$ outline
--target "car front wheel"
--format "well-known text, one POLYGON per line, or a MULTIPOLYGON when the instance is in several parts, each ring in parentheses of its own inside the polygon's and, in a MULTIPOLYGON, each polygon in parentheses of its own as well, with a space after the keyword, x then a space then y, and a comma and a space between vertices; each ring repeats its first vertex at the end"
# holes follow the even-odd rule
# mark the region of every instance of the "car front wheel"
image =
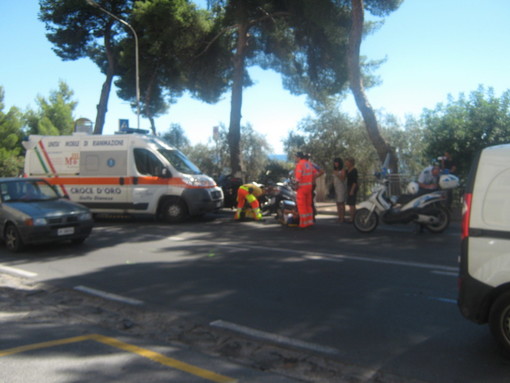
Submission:
POLYGON ((13 252, 19 252, 23 249, 24 245, 18 230, 17 229, 13 224, 10 224, 6 226, 4 236, 5 242, 7 249, 13 252))

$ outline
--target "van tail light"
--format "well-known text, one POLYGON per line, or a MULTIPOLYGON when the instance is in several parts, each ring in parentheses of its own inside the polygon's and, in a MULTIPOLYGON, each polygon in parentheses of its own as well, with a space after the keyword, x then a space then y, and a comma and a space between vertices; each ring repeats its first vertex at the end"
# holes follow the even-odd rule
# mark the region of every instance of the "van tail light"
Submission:
POLYGON ((461 235, 461 239, 463 239, 468 238, 469 234, 470 215, 472 199, 472 193, 464 193, 464 198, 462 214, 461 235))

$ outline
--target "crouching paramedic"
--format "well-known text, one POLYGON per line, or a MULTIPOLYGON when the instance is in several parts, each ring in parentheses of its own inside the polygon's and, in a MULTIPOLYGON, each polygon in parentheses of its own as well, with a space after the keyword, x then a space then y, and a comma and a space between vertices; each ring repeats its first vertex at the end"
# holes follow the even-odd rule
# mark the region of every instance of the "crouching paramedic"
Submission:
POLYGON ((254 219, 257 220, 262 220, 262 215, 260 209, 260 205, 258 199, 263 193, 262 188, 256 184, 253 183, 249 184, 245 184, 239 187, 237 194, 237 210, 235 214, 234 219, 236 220, 240 219, 241 213, 243 211, 246 202, 249 204, 252 210, 254 219))

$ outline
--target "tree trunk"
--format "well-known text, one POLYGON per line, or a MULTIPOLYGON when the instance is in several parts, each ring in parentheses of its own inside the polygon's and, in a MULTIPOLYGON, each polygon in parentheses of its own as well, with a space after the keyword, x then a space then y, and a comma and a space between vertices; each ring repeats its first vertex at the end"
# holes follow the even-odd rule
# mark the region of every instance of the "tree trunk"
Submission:
POLYGON ((95 124, 94 129, 94 134, 102 134, 104 125, 105 123, 105 119, 112 82, 115 72, 115 63, 110 40, 111 32, 111 24, 105 28, 107 28, 104 37, 105 49, 108 63, 105 82, 103 84, 101 92, 99 104, 97 106, 97 112, 95 124))
POLYGON ((388 167, 393 173, 398 173, 398 160, 394 148, 389 145, 380 134, 380 130, 375 113, 365 93, 360 68, 360 48, 362 37, 364 19, 363 0, 351 0, 352 8, 352 22, 349 40, 348 65, 350 87, 354 97, 357 106, 364 120, 369 137, 376 150, 381 163, 384 163, 388 154, 390 154, 388 167))
POLYGON ((106 79, 102 86, 102 88, 100 96, 100 100, 97 106, 97 112, 95 124, 94 129, 94 134, 102 135, 103 129, 105 123, 105 119, 109 97, 109 95, 111 88, 111 84, 113 79, 113 75, 107 73, 106 79))
POLYGON ((151 127, 152 134, 155 136, 157 135, 156 129, 155 120, 153 116, 151 116, 147 119, 149 119, 151 127))
POLYGON ((233 60, 233 79, 231 99, 230 123, 228 137, 230 152, 230 162, 232 174, 237 175, 242 174, 241 153, 240 138, 241 140, 241 120, 242 116, 241 112, 242 106, 244 78, 245 66, 245 54, 247 45, 249 25, 248 21, 244 16, 242 7, 238 10, 237 43, 236 51, 233 60))

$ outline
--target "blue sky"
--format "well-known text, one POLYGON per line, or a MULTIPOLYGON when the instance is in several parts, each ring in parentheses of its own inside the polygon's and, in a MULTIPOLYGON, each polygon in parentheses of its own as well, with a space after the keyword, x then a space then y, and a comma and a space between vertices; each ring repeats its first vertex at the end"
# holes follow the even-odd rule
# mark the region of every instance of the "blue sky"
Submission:
MULTIPOLYGON (((383 26, 376 32, 365 39, 362 45, 362 53, 370 59, 388 59, 377 71, 382 80, 382 85, 368 90, 368 97, 373 107, 381 111, 394 114, 402 120, 407 113, 418 117, 424 108, 434 108, 437 103, 446 101, 448 93, 457 98, 460 92, 469 93, 481 85, 494 88, 497 96, 510 88, 510 0, 404 0, 402 6, 387 18, 383 26)), ((0 2, 0 35, 4 54, 0 64, 0 84, 4 89, 6 110, 15 105, 23 110, 30 106, 34 108, 37 95, 48 97, 50 91, 57 89, 59 79, 64 80, 72 89, 78 102, 75 118, 85 117, 95 120, 96 105, 104 78, 97 67, 86 59, 64 62, 54 54, 45 36, 44 24, 37 19, 39 9, 37 0, 4 1, 0 2)), ((281 87, 281 80, 278 74, 253 67, 252 71, 256 84, 244 92, 242 124, 251 123, 255 130, 266 136, 275 153, 282 152, 282 141, 300 120, 312 114, 306 105, 305 97, 292 96, 281 87)), ((228 92, 218 104, 210 105, 185 97, 170 108, 168 114, 156 120, 158 132, 165 132, 172 123, 179 123, 192 143, 206 143, 212 135, 212 127, 220 123, 228 126, 230 97, 228 92)), ((114 90, 111 94, 104 133, 112 133, 118 129, 118 119, 130 119, 130 126, 136 126, 136 116, 127 103, 118 99, 114 90)), ((353 115, 358 112, 349 96, 341 109, 353 115)), ((141 128, 149 128, 148 120, 141 119, 141 128)))

